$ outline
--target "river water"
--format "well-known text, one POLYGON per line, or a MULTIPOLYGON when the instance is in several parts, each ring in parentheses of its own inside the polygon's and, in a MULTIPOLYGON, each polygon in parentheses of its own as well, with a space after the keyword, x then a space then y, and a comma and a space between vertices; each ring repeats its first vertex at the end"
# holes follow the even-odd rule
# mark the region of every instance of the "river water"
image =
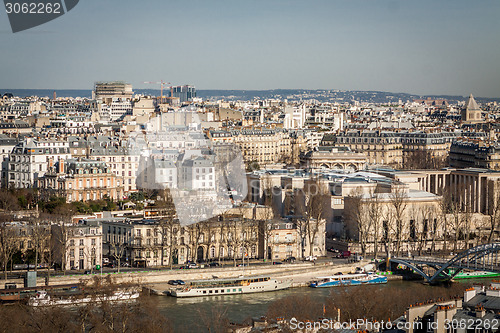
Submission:
MULTIPOLYGON (((270 305, 279 299, 294 295, 301 296, 308 295, 312 298, 321 301, 330 296, 330 292, 335 293, 338 288, 316 288, 302 287, 279 291, 249 294, 185 298, 178 298, 167 296, 155 296, 161 313, 166 316, 172 325, 176 332, 195 332, 201 330, 200 325, 201 317, 216 307, 227 310, 226 314, 231 322, 241 322, 250 317, 256 318, 265 315, 270 305)), ((413 287, 417 284, 424 288, 436 288, 431 286, 425 285, 418 281, 390 281, 389 283, 381 285, 374 285, 373 288, 398 289, 406 289, 413 287)), ((486 279, 480 279, 478 280, 462 280, 458 283, 470 283, 475 282, 483 284, 487 284, 492 280, 486 279)))

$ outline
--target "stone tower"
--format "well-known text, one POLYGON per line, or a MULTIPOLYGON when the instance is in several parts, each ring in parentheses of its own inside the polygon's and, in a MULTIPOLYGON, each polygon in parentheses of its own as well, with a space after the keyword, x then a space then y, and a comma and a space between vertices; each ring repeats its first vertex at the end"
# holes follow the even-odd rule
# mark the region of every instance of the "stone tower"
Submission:
POLYGON ((462 109, 461 117, 463 122, 466 123, 477 123, 482 121, 482 117, 481 113, 482 111, 479 107, 474 98, 472 94, 471 93, 466 104, 465 108, 462 109))

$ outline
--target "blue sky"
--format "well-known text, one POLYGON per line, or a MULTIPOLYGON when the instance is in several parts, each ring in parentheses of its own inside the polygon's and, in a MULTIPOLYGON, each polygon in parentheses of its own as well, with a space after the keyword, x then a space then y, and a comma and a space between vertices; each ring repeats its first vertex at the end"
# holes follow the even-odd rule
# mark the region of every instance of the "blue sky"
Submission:
POLYGON ((423 94, 450 94, 500 97, 500 1, 354 0, 267 0, 225 1, 81 0, 77 7, 58 19, 24 32, 12 33, 5 13, 0 14, 0 33, 1 53, 0 88, 90 89, 96 80, 125 80, 140 88, 154 88, 141 82, 163 80, 178 84, 193 84, 199 89, 273 89, 282 88, 374 90, 423 94))

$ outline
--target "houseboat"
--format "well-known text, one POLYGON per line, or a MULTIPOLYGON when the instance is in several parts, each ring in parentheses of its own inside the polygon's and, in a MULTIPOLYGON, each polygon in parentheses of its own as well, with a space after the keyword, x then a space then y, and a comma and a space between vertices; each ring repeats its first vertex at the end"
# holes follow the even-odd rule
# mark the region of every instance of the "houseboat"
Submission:
POLYGON ((268 276, 260 276, 256 277, 247 277, 220 279, 202 280, 196 280, 187 283, 180 288, 177 288, 170 291, 170 295, 177 297, 186 297, 209 296, 221 295, 242 294, 281 290, 289 288, 291 284, 291 280, 280 280, 274 279, 268 276))
POLYGON ((311 287, 317 288, 320 287, 351 286, 359 285, 374 284, 383 284, 388 282, 387 277, 374 274, 348 274, 344 275, 336 275, 324 277, 319 277, 309 285, 311 287))

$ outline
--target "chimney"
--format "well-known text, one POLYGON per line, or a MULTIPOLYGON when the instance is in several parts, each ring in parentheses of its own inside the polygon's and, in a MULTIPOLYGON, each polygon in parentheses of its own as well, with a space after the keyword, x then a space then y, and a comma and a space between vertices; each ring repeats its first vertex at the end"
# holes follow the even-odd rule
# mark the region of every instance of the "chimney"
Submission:
POLYGON ((64 159, 61 158, 59 161, 59 168, 58 173, 64 173, 65 165, 64 159))
POLYGON ((474 297, 475 297, 476 293, 476 289, 471 287, 471 288, 466 289, 464 293, 464 302, 468 302, 470 300, 474 297))
POLYGON ((477 318, 482 318, 484 317, 486 312, 485 313, 485 308, 481 305, 477 305, 475 309, 476 317, 477 318))

